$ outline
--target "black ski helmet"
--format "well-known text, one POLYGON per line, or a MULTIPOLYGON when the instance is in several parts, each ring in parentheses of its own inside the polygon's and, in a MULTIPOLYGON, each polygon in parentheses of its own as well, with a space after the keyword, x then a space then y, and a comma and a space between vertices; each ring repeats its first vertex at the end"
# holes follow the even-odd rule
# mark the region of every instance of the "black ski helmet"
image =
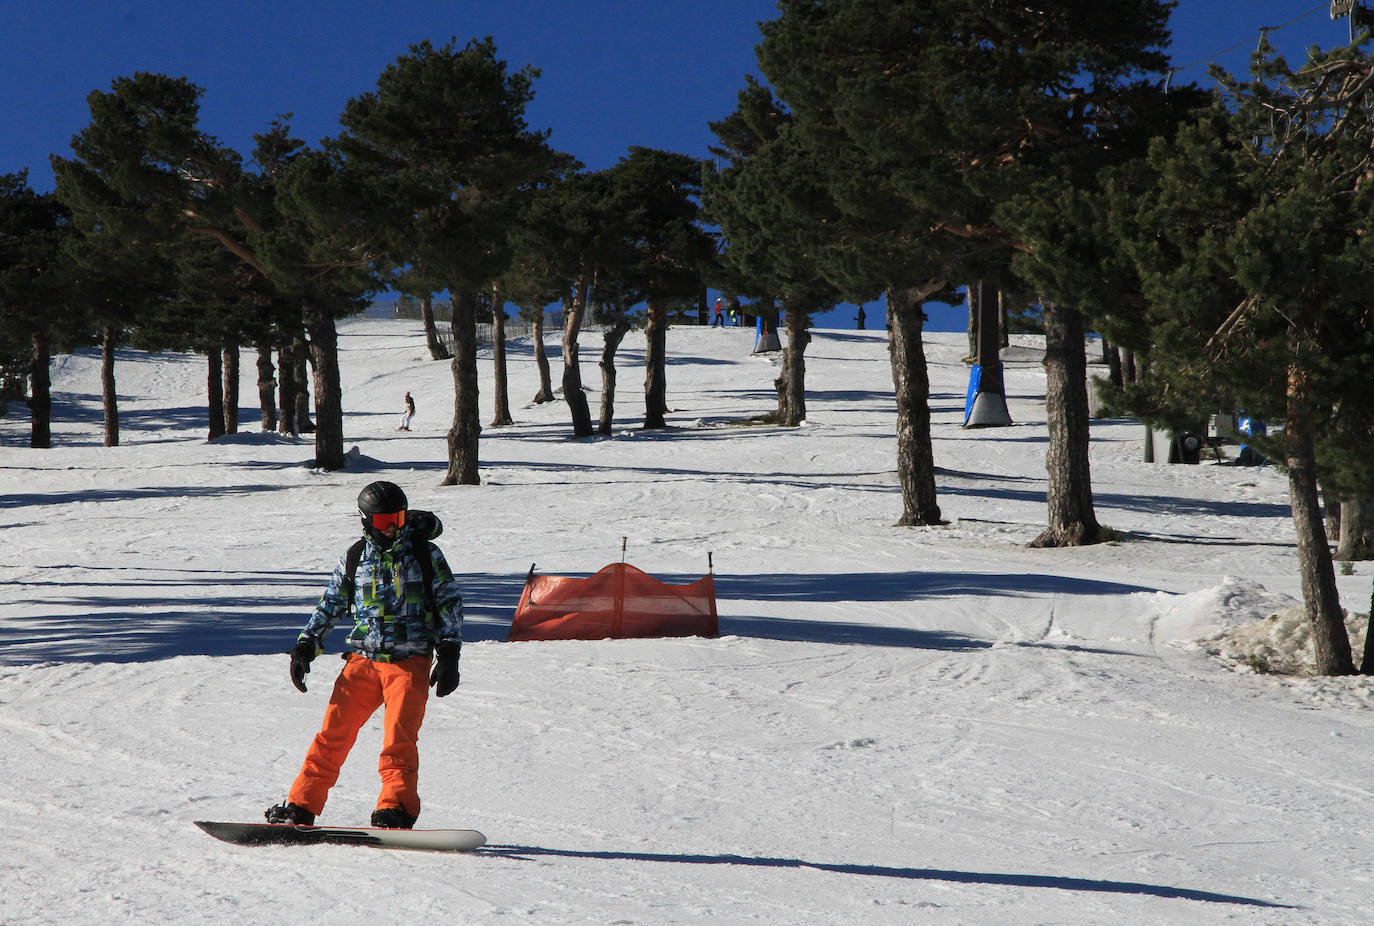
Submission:
POLYGON ((407 498, 400 487, 390 481, 376 481, 365 487, 360 493, 357 500, 360 515, 366 518, 373 514, 397 512, 408 509, 407 498))
POLYGON ((405 511, 408 507, 406 496, 399 486, 388 481, 378 481, 370 484, 361 491, 357 501, 362 526, 365 534, 379 547, 386 548, 392 543, 384 534, 372 526, 372 515, 405 511))

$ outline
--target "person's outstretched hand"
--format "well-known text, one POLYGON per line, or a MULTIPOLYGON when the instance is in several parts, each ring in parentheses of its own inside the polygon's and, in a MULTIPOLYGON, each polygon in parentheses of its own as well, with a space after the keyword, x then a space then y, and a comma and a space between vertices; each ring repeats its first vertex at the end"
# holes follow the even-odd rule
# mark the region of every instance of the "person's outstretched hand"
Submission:
POLYGON ((310 664, 316 656, 318 651, 317 644, 312 640, 299 640, 290 653, 290 676, 295 687, 302 692, 306 692, 305 676, 310 672, 310 664))

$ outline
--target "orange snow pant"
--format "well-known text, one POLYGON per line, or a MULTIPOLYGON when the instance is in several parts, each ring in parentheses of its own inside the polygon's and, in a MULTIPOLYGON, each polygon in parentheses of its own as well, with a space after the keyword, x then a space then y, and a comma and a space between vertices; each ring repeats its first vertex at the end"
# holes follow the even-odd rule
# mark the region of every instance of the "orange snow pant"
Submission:
POLYGON ((419 655, 392 663, 377 662, 355 654, 347 655, 345 667, 337 678, 320 732, 315 736, 301 769, 290 790, 288 800, 318 815, 322 812, 330 789, 334 784, 361 728, 380 706, 384 706, 384 739, 378 765, 382 785, 376 808, 399 807, 412 816, 418 816, 420 808, 418 792, 418 736, 427 703, 430 659, 419 655))

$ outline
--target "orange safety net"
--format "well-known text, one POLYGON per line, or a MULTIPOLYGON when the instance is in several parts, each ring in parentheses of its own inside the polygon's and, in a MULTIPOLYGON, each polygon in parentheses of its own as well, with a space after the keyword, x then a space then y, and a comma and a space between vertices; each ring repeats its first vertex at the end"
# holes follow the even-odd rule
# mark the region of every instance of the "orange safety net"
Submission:
POLYGON ((508 641, 626 638, 684 636, 715 636, 719 632, 712 574, 687 585, 666 585, 633 566, 619 563, 607 566, 594 575, 583 579, 558 576, 536 576, 531 569, 508 636, 508 641))

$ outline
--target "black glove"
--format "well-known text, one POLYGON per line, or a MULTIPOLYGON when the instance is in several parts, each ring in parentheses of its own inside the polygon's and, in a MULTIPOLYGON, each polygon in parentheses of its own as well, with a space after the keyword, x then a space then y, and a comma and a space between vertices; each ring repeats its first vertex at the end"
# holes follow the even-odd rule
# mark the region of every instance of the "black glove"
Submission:
POLYGON ((436 696, 442 698, 454 691, 459 684, 459 665, 460 642, 444 642, 437 645, 434 665, 429 681, 435 688, 436 696))
POLYGON ((302 639, 297 642, 290 653, 290 676, 295 687, 302 692, 306 692, 305 675, 310 672, 310 664, 318 653, 318 646, 313 639, 302 639))

